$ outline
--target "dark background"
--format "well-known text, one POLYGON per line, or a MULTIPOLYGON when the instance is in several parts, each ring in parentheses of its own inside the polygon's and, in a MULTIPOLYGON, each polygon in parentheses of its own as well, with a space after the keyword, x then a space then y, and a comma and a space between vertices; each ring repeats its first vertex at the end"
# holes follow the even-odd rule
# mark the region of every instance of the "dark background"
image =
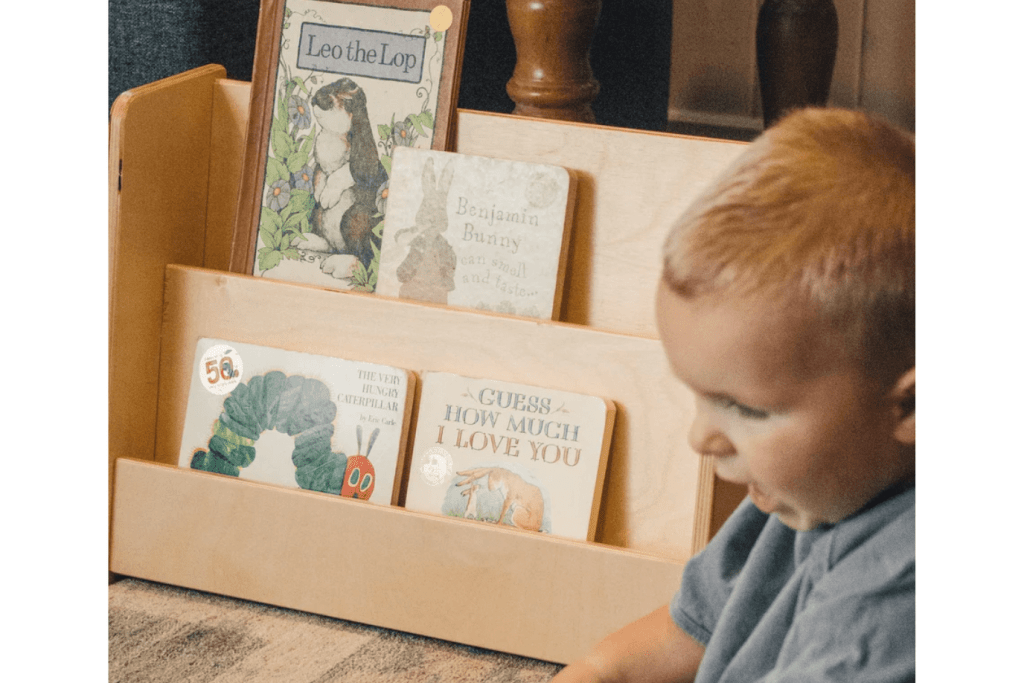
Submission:
MULTIPOLYGON (((108 108, 122 91, 208 63, 223 64, 230 79, 251 81, 259 5, 258 0, 109 0, 108 108)), ((667 124, 671 40, 672 0, 604 0, 591 52, 591 65, 602 89, 592 106, 599 124, 648 130, 665 131, 667 124)), ((471 0, 458 106, 462 108, 510 114, 514 105, 504 89, 515 67, 515 48, 508 24, 504 0, 471 0)))

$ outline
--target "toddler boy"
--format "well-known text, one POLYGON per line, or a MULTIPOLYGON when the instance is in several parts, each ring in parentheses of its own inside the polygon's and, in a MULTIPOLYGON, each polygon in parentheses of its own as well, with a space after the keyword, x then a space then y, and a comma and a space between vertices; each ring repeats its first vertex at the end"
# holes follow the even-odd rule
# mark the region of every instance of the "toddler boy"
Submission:
POLYGON ((656 304, 660 335, 673 373, 696 395, 696 415, 688 439, 696 452, 713 457, 719 478, 747 486, 748 496, 705 549, 687 564, 679 591, 667 605, 606 638, 590 654, 554 677, 560 683, 575 681, 909 681, 914 679, 915 527, 914 523, 915 243, 914 140, 870 115, 835 109, 807 109, 788 116, 757 139, 723 177, 690 208, 668 235, 656 304))

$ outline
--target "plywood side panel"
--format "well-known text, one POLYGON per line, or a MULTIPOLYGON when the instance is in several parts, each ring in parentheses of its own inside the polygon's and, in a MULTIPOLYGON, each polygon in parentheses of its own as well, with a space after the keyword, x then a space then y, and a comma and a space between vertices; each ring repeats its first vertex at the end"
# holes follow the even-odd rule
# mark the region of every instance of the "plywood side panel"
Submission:
POLYGON ((695 511, 707 511, 712 489, 711 472, 690 449, 685 435, 693 412, 692 395, 673 378, 657 340, 603 332, 568 324, 550 323, 335 291, 170 265, 167 280, 157 444, 159 462, 177 463, 196 341, 205 336, 404 367, 415 371, 436 370, 536 385, 601 396, 618 404, 597 541, 683 561, 706 542, 707 520, 695 520, 695 511))
POLYGON ((321 494, 277 488, 204 473, 120 459, 117 466, 111 569, 126 575, 342 618, 564 664, 579 657, 608 633, 666 603, 678 586, 682 564, 618 550, 372 505, 321 494))
MULTIPOLYGON (((458 121, 456 152, 556 164, 575 170, 580 176, 562 320, 604 330, 655 337, 654 294, 661 267, 661 247, 670 226, 695 197, 745 149, 745 143, 733 142, 500 115, 461 111, 458 121)), ((458 225, 449 229, 453 239, 459 239, 458 225)))
POLYGON ((206 221, 206 239, 203 266, 223 271, 228 269, 242 165, 242 152, 244 148, 249 107, 250 84, 244 82, 224 79, 216 82, 213 93, 213 105, 210 134, 210 156, 209 197, 206 221))
POLYGON ((109 388, 109 452, 152 460, 154 443, 162 292, 166 263, 202 264, 207 203, 207 179, 210 156, 210 122, 214 82, 226 75, 222 66, 207 66, 131 90, 118 97, 111 110, 109 157, 110 178, 109 255, 109 388))

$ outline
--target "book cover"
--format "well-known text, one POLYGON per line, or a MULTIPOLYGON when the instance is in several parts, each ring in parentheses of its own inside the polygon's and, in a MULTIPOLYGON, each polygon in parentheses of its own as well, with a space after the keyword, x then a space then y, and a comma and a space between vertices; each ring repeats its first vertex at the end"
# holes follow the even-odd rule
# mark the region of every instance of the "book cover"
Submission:
POLYGON ((407 509, 491 523, 578 540, 594 539, 615 411, 614 403, 603 398, 503 381, 470 378, 443 372, 424 372, 422 382, 405 504, 407 509))
POLYGON ((401 368, 215 339, 203 338, 197 343, 178 466, 234 476, 243 479, 360 499, 379 504, 396 504, 402 471, 416 375, 401 368))
POLYGON ((493 311, 550 320, 560 313, 562 287, 575 199, 575 182, 569 170, 558 166, 418 149, 401 149, 394 156, 385 226, 383 230, 377 294, 493 311))
MULTIPOLYGON (((259 52, 264 42, 258 43, 257 65, 266 62, 266 106, 262 118, 269 120, 249 135, 263 138, 262 152, 254 152, 255 160, 247 159, 245 171, 260 174, 261 181, 251 190, 243 183, 242 201, 252 204, 259 216, 251 216, 251 206, 238 219, 249 221, 248 228, 236 228, 236 250, 245 249, 250 274, 338 289, 374 290, 393 152, 400 147, 445 148, 453 119, 468 0, 267 0, 268 9, 261 18, 261 36, 277 28, 277 34, 266 37, 266 52, 278 51, 272 61, 259 52), (262 171, 255 163, 264 160, 262 171)), ((259 126, 260 110, 253 108, 254 124, 259 126)))

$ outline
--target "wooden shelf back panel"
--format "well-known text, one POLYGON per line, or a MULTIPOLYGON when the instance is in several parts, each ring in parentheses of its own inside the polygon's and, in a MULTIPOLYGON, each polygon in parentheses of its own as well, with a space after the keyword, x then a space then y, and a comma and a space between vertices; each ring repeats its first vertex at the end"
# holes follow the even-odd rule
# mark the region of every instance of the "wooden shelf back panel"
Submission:
POLYGON ((280 488, 121 458, 117 463, 111 569, 126 575, 419 634, 560 663, 576 659, 609 632, 663 604, 678 586, 682 564, 629 552, 362 503, 315 493, 280 488))
POLYGON ((660 276, 662 243, 674 219, 746 148, 744 143, 643 132, 601 126, 461 111, 457 123, 457 152, 557 164, 576 170, 579 178, 576 209, 565 291, 565 301, 561 320, 612 331, 655 337, 654 294, 660 276))
POLYGON ((156 461, 177 464, 196 343, 203 336, 422 370, 446 371, 597 395, 614 401, 618 405, 597 541, 682 561, 707 542, 713 479, 707 459, 690 451, 685 434, 693 411, 692 395, 677 382, 666 381, 670 372, 657 340, 603 332, 568 324, 551 323, 407 302, 370 295, 337 293, 312 287, 170 265, 167 271, 157 427, 156 461))
MULTIPOLYGON (((605 330, 655 337, 653 296, 660 272, 662 243, 670 224, 695 197, 742 152, 747 143, 716 140, 480 112, 458 110, 454 151, 481 156, 557 164, 577 171, 579 179, 572 241, 567 269, 562 320, 605 330)), ((246 116, 251 85, 233 80, 218 83, 220 108, 214 111, 213 140, 238 141, 239 116, 246 116)), ((224 143, 224 152, 211 158, 211 206, 236 206, 241 145, 231 154, 224 143)), ((207 237, 209 243, 230 243, 231 223, 220 216, 207 227, 219 235, 207 237)), ((458 239, 458 225, 449 230, 458 239)), ((208 267, 221 268, 218 264, 207 262, 208 267)))

